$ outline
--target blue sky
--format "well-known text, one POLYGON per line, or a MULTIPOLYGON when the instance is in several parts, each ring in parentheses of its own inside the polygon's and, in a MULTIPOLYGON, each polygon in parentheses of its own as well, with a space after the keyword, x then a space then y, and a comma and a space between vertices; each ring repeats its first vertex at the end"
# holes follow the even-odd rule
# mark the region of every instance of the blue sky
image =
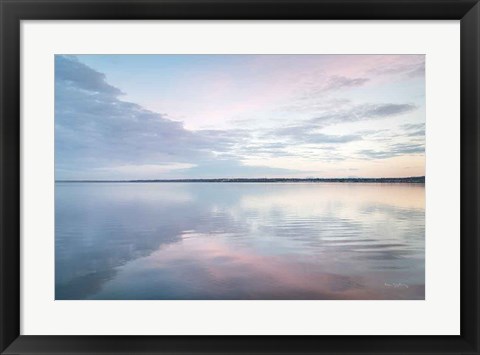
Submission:
POLYGON ((83 55, 73 56, 55 55, 55 179, 140 179, 238 177, 390 177, 425 175, 425 59, 423 55, 83 55))

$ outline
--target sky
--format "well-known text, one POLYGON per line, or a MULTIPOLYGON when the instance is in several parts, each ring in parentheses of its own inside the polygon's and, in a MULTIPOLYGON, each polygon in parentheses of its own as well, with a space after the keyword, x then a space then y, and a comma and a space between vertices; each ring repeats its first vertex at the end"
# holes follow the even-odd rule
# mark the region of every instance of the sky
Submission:
POLYGON ((55 180, 108 180, 253 177, 393 177, 424 176, 425 170, 425 55, 76 55, 55 55, 55 180))

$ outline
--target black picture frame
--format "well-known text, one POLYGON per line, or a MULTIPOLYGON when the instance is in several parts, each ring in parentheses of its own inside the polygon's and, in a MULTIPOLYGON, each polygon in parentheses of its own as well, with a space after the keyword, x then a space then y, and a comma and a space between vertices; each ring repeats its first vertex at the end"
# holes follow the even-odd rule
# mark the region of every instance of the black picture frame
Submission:
POLYGON ((479 354, 479 220, 478 211, 479 189, 479 124, 480 6, 476 0, 266 0, 97 0, 0 0, 1 24, 0 57, 1 61, 0 174, 0 245, 1 253, 0 276, 1 289, 0 310, 0 354, 100 354, 109 353, 128 354, 310 354, 401 354, 479 354), (295 19, 404 20, 442 20, 453 19, 461 21, 461 330, 460 336, 30 336, 20 335, 20 161, 21 157, 20 122, 20 21, 29 19, 47 20, 206 19, 238 20, 243 19, 291 20, 295 19))

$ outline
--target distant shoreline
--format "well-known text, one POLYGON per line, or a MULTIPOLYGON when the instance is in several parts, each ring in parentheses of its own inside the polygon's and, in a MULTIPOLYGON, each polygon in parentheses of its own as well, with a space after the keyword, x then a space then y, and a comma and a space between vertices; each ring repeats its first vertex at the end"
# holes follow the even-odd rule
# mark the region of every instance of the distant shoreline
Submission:
POLYGON ((418 177, 384 178, 223 178, 201 179, 158 179, 126 180, 57 180, 54 182, 79 183, 286 183, 301 183, 305 182, 318 183, 414 183, 425 184, 425 176, 420 176, 418 177))

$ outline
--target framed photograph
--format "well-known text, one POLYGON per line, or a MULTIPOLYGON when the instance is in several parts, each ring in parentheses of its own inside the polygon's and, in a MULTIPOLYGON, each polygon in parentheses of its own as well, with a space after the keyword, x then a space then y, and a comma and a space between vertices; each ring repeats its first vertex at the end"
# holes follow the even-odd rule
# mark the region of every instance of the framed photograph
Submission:
POLYGON ((480 5, 475 0, 359 1, 245 1, 174 1, 0 0, 1 22, 1 191, 1 239, 0 354, 211 354, 322 354, 397 353, 479 354, 479 269, 478 258, 480 5))

